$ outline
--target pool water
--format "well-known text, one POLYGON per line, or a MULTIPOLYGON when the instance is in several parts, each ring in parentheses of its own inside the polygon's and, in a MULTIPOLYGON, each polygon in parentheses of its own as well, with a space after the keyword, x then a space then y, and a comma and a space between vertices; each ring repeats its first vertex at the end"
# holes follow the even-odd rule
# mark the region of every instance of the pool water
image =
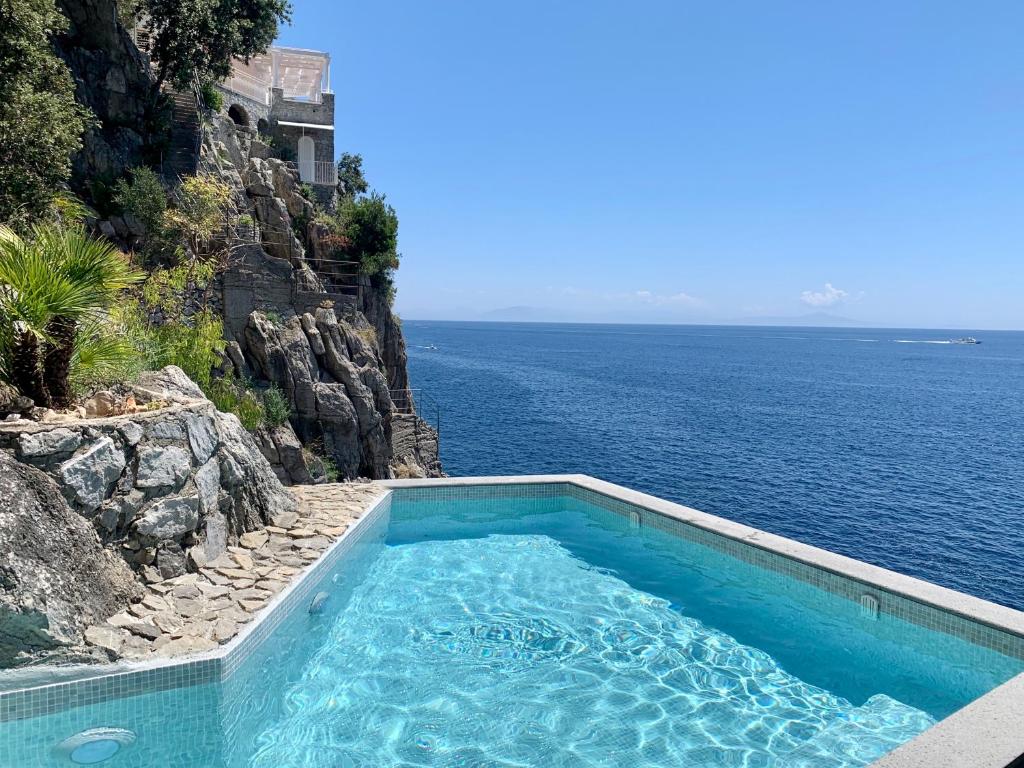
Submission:
POLYGON ((72 765, 51 747, 81 730, 102 727, 130 729, 137 739, 100 766, 179 766, 191 768, 323 768, 387 766, 735 766, 777 768, 863 767, 1023 669, 1023 662, 886 616, 868 619, 854 603, 648 526, 636 528, 629 519, 571 497, 442 501, 417 492, 397 498, 318 588, 329 595, 320 613, 294 612, 226 682, 112 701, 31 720, 0 724, 0 759, 2 765, 72 765))

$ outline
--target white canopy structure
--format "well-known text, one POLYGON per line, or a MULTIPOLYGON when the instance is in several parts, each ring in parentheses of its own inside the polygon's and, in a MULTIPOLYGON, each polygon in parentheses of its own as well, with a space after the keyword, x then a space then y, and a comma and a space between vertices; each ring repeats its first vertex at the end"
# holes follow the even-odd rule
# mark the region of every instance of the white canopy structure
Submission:
POLYGON ((253 57, 248 64, 241 60, 235 60, 232 76, 222 85, 227 89, 262 104, 270 105, 272 88, 281 88, 285 99, 319 104, 323 93, 330 93, 330 56, 325 52, 274 46, 265 54, 253 57))

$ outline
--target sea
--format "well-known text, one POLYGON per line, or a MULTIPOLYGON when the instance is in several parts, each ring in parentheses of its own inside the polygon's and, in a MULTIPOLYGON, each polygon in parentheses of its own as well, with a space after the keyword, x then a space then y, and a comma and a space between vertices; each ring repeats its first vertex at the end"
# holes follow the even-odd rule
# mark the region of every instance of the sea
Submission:
POLYGON ((447 322, 405 320, 410 376, 424 418, 440 427, 441 458, 447 475, 469 476, 546 473, 584 473, 654 494, 701 510, 1020 609, 1024 603, 1024 332, 697 326, 447 322), (976 346, 949 342, 968 334, 981 340, 976 346))

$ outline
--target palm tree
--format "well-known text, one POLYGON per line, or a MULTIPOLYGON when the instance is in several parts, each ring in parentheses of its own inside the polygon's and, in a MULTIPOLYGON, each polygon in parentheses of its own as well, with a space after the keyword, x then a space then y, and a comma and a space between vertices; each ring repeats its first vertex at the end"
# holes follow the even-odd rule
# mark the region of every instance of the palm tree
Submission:
POLYGON ((66 408, 73 402, 70 375, 79 325, 83 322, 95 322, 114 301, 119 292, 142 279, 143 273, 132 269, 126 257, 109 242, 91 238, 81 225, 66 226, 48 224, 35 227, 26 239, 0 225, 0 374, 40 406, 66 408))

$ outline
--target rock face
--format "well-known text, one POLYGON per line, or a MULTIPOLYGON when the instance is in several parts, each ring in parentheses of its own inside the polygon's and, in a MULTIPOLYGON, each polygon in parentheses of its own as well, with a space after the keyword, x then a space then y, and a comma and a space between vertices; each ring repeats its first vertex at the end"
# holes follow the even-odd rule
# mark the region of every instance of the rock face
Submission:
POLYGON ((141 164, 149 113, 157 106, 152 96, 155 86, 147 60, 138 50, 118 20, 117 6, 114 0, 61 0, 58 5, 70 21, 70 30, 55 41, 57 52, 67 63, 76 81, 76 99, 92 109, 98 123, 84 134, 82 150, 73 159, 75 185, 85 190, 92 179, 114 179, 129 168, 141 164))
POLYGON ((323 245, 326 229, 315 221, 316 208, 303 195, 295 165, 266 157, 266 148, 250 129, 235 126, 229 118, 215 117, 205 136, 203 169, 220 176, 234 191, 235 199, 249 226, 237 228, 243 242, 235 247, 236 258, 223 276, 223 315, 230 342, 227 352, 229 369, 278 386, 287 398, 292 413, 290 428, 258 434, 259 446, 284 482, 301 483, 317 478, 311 466, 311 450, 331 460, 340 478, 391 478, 397 472, 409 476, 442 475, 437 448, 437 435, 411 412, 405 346, 399 323, 385 298, 365 279, 337 274, 337 261, 323 245), (393 393, 403 401, 402 417, 397 419, 393 393), (401 449, 396 453, 394 423, 399 425, 401 449))
POLYGON ((298 437, 307 443, 320 441, 345 477, 391 478, 391 421, 392 405, 386 381, 375 361, 351 327, 338 320, 332 309, 317 309, 315 313, 292 317, 278 328, 260 313, 253 313, 245 330, 245 346, 257 375, 279 385, 288 399, 294 414, 293 421, 298 437), (359 366, 360 352, 367 363, 359 366))
POLYGON ((0 449, 6 449, 17 460, 50 476, 70 509, 94 523, 106 543, 117 547, 149 583, 184 574, 188 565, 215 559, 244 533, 262 528, 274 517, 292 510, 295 502, 280 483, 251 435, 244 429, 234 415, 219 413, 180 369, 171 367, 142 377, 134 392, 139 400, 153 399, 176 404, 151 412, 51 425, 22 422, 0 425, 0 449))
POLYGON ((40 470, 20 462, 0 450, 0 669, 43 656, 61 656, 61 648, 82 643, 85 627, 101 622, 121 609, 141 591, 129 567, 119 556, 104 548, 90 523, 70 508, 55 481, 40 470))

